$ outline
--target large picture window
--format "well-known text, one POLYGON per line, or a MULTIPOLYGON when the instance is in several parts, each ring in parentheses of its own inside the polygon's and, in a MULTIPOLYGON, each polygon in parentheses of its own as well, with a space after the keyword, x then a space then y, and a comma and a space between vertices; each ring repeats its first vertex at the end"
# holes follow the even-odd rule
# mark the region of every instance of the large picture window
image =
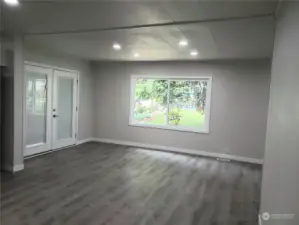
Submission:
POLYGON ((137 76, 133 75, 131 78, 131 96, 130 119, 130 125, 166 129, 188 131, 204 133, 208 133, 209 131, 210 105, 211 95, 211 87, 212 77, 166 77, 144 76, 137 76))

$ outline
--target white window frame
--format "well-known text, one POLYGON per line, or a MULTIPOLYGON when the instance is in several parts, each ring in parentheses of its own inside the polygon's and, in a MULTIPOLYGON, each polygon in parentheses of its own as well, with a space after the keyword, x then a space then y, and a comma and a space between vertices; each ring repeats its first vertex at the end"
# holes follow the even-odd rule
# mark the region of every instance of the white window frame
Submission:
MULTIPOLYGON (((138 127, 153 128, 169 130, 180 131, 200 133, 203 133, 208 134, 210 131, 210 111, 211 105, 212 83, 212 77, 210 76, 166 76, 146 75, 131 75, 130 80, 130 104, 129 121, 129 125, 132 126, 138 127), (206 104, 204 114, 205 112, 205 120, 204 127, 199 129, 195 128, 181 127, 176 127, 168 124, 162 125, 141 124, 137 124, 133 122, 134 115, 135 97, 135 85, 136 79, 141 79, 139 78, 148 79, 155 79, 168 80, 168 84, 169 86, 171 80, 176 80, 176 79, 200 81, 201 80, 207 81, 207 87, 206 104)), ((169 93, 170 89, 168 89, 168 95, 170 94, 169 93)), ((169 100, 169 96, 168 96, 168 100, 169 100)), ((169 106, 168 109, 169 111, 169 106)))

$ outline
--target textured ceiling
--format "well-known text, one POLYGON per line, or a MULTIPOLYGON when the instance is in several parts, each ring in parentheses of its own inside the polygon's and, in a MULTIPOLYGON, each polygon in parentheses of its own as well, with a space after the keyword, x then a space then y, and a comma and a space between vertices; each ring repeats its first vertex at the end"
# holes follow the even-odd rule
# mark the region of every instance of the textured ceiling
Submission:
POLYGON ((3 26, 6 31, 17 30, 27 34, 25 41, 26 47, 42 50, 53 51, 91 60, 182 60, 191 58, 189 54, 190 50, 195 49, 200 53, 196 58, 205 60, 214 59, 263 58, 271 56, 274 25, 273 19, 269 15, 275 11, 277 2, 272 0, 262 1, 231 1, 227 0, 217 1, 188 1, 162 1, 129 1, 125 0, 119 1, 63 1, 59 0, 53 1, 40 0, 36 1, 24 1, 17 7, 4 7, 3 14, 3 26), (184 37, 189 41, 189 45, 183 48, 178 46, 178 41, 184 37), (120 51, 114 51, 111 46, 115 42, 120 43, 124 48, 120 51), (213 20, 214 22, 179 24, 183 22, 189 22, 213 20), (234 20, 234 18, 255 16, 259 18, 234 20), (136 51, 141 56, 137 59, 132 56, 136 51), (101 29, 109 29, 105 31, 89 32, 83 31, 95 31, 101 29), (214 21, 216 19, 225 19, 222 21, 214 21), (172 26, 164 26, 168 22, 172 26), (145 25, 150 27, 141 27, 145 25))

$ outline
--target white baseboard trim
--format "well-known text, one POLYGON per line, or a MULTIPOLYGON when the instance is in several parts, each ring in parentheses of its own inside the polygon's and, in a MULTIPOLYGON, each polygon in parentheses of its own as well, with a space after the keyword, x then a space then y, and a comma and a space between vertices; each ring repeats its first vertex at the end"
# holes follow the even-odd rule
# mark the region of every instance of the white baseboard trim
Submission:
POLYGON ((217 153, 202 151, 197 150, 180 148, 164 146, 156 145, 142 143, 123 141, 109 139, 97 138, 93 138, 92 141, 107 143, 117 144, 131 146, 149 149, 154 149, 158 150, 174 152, 191 154, 196 155, 211 157, 218 158, 222 158, 237 161, 250 163, 257 164, 263 164, 263 160, 261 159, 251 158, 238 156, 219 153, 217 153))
POLYGON ((2 169, 5 171, 12 172, 17 172, 23 170, 24 170, 24 164, 20 164, 18 165, 13 166, 9 165, 2 165, 2 169))
POLYGON ((94 138, 86 138, 88 139, 78 140, 76 143, 76 145, 78 145, 88 142, 94 141, 94 138))
POLYGON ((24 164, 18 164, 20 165, 15 165, 13 168, 13 172, 17 172, 23 170, 24 170, 24 164))

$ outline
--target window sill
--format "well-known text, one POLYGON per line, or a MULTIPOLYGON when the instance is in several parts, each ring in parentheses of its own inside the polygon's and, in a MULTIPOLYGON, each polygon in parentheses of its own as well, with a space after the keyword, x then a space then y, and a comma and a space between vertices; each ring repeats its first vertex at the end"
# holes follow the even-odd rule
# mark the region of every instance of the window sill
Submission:
POLYGON ((180 127, 166 126, 167 125, 161 126, 157 125, 141 124, 136 124, 130 123, 129 126, 145 128, 158 129, 166 130, 177 131, 185 132, 196 133, 209 134, 209 130, 200 129, 196 129, 180 127))

